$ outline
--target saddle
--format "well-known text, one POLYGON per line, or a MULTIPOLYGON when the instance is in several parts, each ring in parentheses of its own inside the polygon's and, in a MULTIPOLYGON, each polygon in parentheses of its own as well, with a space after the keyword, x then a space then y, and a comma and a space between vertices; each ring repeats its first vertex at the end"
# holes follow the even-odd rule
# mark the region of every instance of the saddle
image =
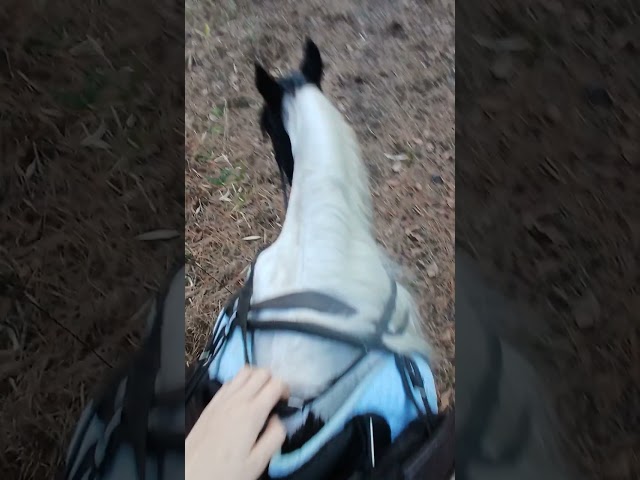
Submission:
POLYGON ((209 341, 198 361, 187 369, 185 427, 188 434, 206 406, 225 382, 231 379, 244 364, 251 364, 253 333, 257 330, 286 330, 324 337, 359 347, 363 352, 349 368, 330 383, 327 389, 315 398, 303 401, 280 402, 273 411, 282 418, 301 414, 306 409, 308 417, 302 430, 286 441, 281 452, 274 457, 260 480, 308 480, 321 479, 344 480, 370 480, 449 479, 454 471, 454 410, 438 413, 434 381, 428 363, 424 359, 402 356, 388 350, 381 342, 380 335, 392 316, 397 286, 394 280, 391 296, 383 313, 377 335, 363 339, 325 329, 317 325, 283 321, 252 321, 250 313, 265 308, 296 306, 327 312, 347 312, 352 307, 339 300, 317 292, 301 292, 250 305, 255 260, 245 284, 229 301, 218 317, 209 341), (308 412, 315 405, 331 401, 332 396, 345 395, 335 413, 328 421, 323 421, 308 412))

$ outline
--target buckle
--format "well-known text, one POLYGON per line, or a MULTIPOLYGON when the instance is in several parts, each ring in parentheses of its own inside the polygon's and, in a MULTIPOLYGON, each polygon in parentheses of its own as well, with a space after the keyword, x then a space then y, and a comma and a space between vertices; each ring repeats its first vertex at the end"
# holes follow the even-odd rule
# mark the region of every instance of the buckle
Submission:
POLYGON ((423 378, 415 362, 411 359, 407 358, 406 363, 407 371, 412 383, 412 385, 419 393, 427 414, 431 413, 423 378))

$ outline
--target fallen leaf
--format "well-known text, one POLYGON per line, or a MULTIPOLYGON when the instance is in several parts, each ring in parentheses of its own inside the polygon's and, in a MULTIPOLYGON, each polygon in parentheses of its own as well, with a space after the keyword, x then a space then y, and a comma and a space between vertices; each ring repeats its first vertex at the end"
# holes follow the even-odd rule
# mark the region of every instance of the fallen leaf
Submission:
POLYGON ((515 36, 499 39, 491 39, 487 37, 479 35, 474 35, 473 38, 478 44, 486 48, 496 51, 511 52, 529 49, 531 45, 523 36, 515 36))
POLYGON ((397 162, 399 163, 395 163, 392 167, 392 171, 396 173, 400 173, 402 169, 402 167, 401 163, 397 162))
POLYGON ((34 159, 27 167, 24 175, 26 179, 30 179, 33 175, 35 173, 36 167, 36 159, 34 159))
POLYGON ((394 155, 388 154, 384 154, 385 157, 390 160, 398 162, 400 161, 404 161, 408 160, 408 156, 405 154, 398 154, 394 155))
POLYGON ((562 115, 560 110, 556 105, 550 104, 545 108, 545 117, 554 123, 560 122, 562 115))
POLYGON ((427 275, 429 278, 433 278, 438 275, 439 271, 438 265, 434 262, 432 262, 427 266, 426 271, 427 275))
POLYGON ((451 329, 447 329, 443 331, 441 338, 444 341, 449 343, 453 341, 454 339, 454 331, 451 329))
POLYGON ((444 410, 448 408, 451 402, 451 399, 453 391, 450 389, 451 390, 447 390, 441 395, 440 400, 440 410, 444 410))
POLYGON ((81 146, 98 148, 107 150, 111 148, 102 138, 106 132, 106 125, 103 120, 100 125, 96 131, 92 134, 91 134, 81 141, 81 146))
POLYGON ((574 12, 573 17, 573 26, 579 31, 586 31, 591 23, 591 19, 585 11, 581 9, 579 9, 574 12))
POLYGON ((166 240, 176 238, 180 236, 179 232, 175 230, 164 229, 160 229, 141 234, 135 237, 138 240, 143 241, 166 240))
POLYGON ((630 140, 623 139, 619 141, 620 148, 625 159, 631 164, 635 163, 640 155, 640 146, 634 142, 630 140))
POLYGON ((423 243, 424 240, 422 236, 414 230, 411 230, 407 229, 406 233, 408 237, 417 243, 423 243))
POLYGON ((506 80, 510 78, 514 71, 513 66, 513 61, 511 57, 506 55, 504 55, 497 58, 491 67, 491 72, 494 76, 496 78, 500 80, 506 80))
POLYGON ((573 313, 575 317, 576 324, 581 328, 588 328, 594 325, 599 319, 601 311, 600 305, 593 291, 589 290, 578 300, 573 310, 573 313))

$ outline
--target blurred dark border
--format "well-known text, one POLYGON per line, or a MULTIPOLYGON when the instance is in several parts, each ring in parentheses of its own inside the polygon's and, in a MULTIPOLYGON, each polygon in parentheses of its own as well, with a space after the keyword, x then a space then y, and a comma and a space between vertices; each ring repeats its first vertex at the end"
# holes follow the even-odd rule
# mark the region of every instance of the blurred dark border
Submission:
POLYGON ((0 4, 0 212, 2 227, 0 242, 0 468, 4 479, 51 479, 59 467, 82 408, 107 375, 138 347, 149 301, 184 255, 184 3, 172 0, 150 1, 11 1, 0 4))
POLYGON ((529 0, 514 2, 458 2, 456 12, 456 241, 456 332, 457 477, 462 479, 539 478, 631 479, 640 477, 638 379, 638 262, 640 258, 639 121, 638 97, 640 33, 638 4, 626 1, 600 2, 585 1, 529 0))

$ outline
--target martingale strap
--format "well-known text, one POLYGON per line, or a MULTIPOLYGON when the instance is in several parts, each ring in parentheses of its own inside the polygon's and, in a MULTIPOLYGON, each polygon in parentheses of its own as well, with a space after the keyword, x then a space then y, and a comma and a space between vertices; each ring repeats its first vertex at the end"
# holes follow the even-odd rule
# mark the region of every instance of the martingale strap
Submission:
MULTIPOLYGON (((375 331, 367 335, 355 335, 308 322, 296 322, 288 320, 249 320, 249 313, 273 309, 302 308, 332 314, 354 315, 357 311, 353 307, 342 301, 324 293, 313 291, 302 291, 273 298, 251 305, 255 265, 260 254, 266 246, 259 251, 250 267, 250 271, 244 286, 230 300, 225 310, 230 317, 230 325, 225 329, 217 324, 211 341, 206 350, 207 356, 201 360, 203 364, 202 372, 206 372, 208 366, 219 351, 224 342, 233 332, 236 327, 241 329, 245 363, 251 365, 248 343, 248 334, 254 335, 256 331, 285 331, 301 333, 333 340, 361 349, 361 354, 341 373, 330 381, 326 389, 317 396, 306 400, 292 398, 278 403, 274 412, 282 416, 289 416, 303 409, 330 391, 332 387, 350 372, 372 351, 383 351, 394 356, 405 392, 411 401, 430 432, 434 419, 434 415, 429 406, 423 380, 413 359, 396 353, 384 344, 383 335, 389 331, 389 326, 394 313, 397 296, 397 282, 390 278, 391 293, 379 320, 375 331), (412 391, 418 391, 422 402, 422 409, 416 401, 412 391)), ((187 399, 191 396, 193 387, 188 386, 187 399)), ((193 386, 197 384, 198 379, 194 379, 193 386)), ((409 322, 404 322, 403 330, 409 322)))
MULTIPOLYGON (((389 326, 394 313, 397 294, 397 283, 391 278, 391 293, 379 320, 375 331, 367 335, 358 335, 337 331, 314 323, 285 320, 249 320, 249 314, 270 309, 300 308, 333 314, 354 315, 357 311, 345 302, 326 294, 313 291, 302 291, 270 299, 251 305, 254 273, 257 259, 264 246, 253 261, 244 286, 232 296, 218 318, 212 335, 197 364, 192 366, 196 374, 187 381, 186 398, 188 403, 198 390, 198 384, 211 383, 210 379, 204 382, 211 363, 237 328, 241 330, 245 362, 250 365, 249 344, 248 337, 258 331, 285 331, 301 333, 334 340, 360 349, 361 353, 346 369, 330 382, 326 389, 316 397, 305 400, 292 398, 278 403, 273 412, 282 417, 287 417, 299 412, 326 394, 373 351, 382 351, 393 355, 405 394, 415 407, 418 416, 398 440, 397 445, 384 454, 384 461, 378 466, 375 461, 376 452, 372 450, 370 454, 375 471, 383 473, 382 477, 375 475, 370 478, 403 479, 424 478, 423 473, 429 472, 429 476, 453 464, 453 433, 452 412, 443 420, 443 414, 435 414, 429 406, 425 384, 414 359, 408 356, 397 354, 384 344, 382 335, 389 334, 389 326), (393 466, 398 460, 402 463, 402 472, 393 466), (417 401, 414 392, 419 392, 421 402, 417 401), (225 314, 229 322, 221 321, 225 314)), ((211 398, 221 385, 216 380, 214 389, 206 395, 211 398)), ((402 324, 395 334, 402 333, 408 324, 408 317, 402 324)), ((374 439, 374 432, 372 427, 367 436, 374 439)), ((438 474, 432 478, 444 478, 438 474)))
POLYGON ((358 312, 353 307, 332 296, 320 292, 310 291, 302 291, 289 294, 256 303, 251 307, 251 311, 255 312, 270 309, 283 309, 287 308, 308 309, 329 314, 351 316, 358 312))

